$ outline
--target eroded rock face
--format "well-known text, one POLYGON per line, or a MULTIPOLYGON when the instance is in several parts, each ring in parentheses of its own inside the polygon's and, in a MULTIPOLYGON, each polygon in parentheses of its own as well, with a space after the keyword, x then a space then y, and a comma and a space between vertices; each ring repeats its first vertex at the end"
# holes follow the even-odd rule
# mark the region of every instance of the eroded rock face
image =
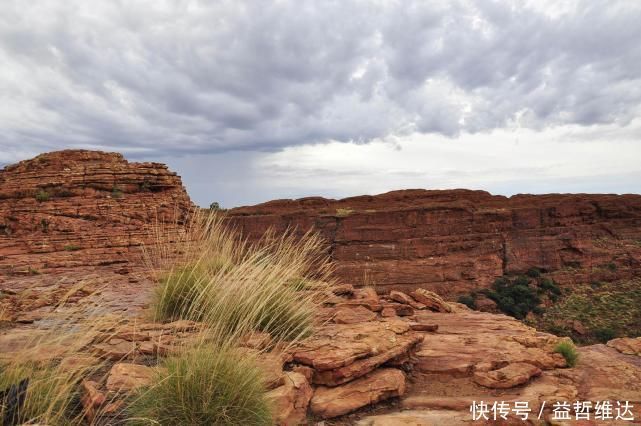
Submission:
POLYGON ((398 369, 379 369, 366 376, 339 387, 319 387, 315 390, 310 407, 313 414, 325 418, 330 418, 349 413, 357 409, 391 397, 402 396, 405 392, 405 375, 398 369))
POLYGON ((495 370, 483 371, 477 371, 474 375, 474 381, 478 384, 487 387, 500 389, 511 388, 528 382, 533 377, 539 376, 542 371, 537 367, 531 364, 523 362, 516 362, 495 370))
POLYGON ((482 287, 488 287, 496 278, 507 272, 523 272, 532 266, 555 272, 554 278, 562 284, 604 279, 606 274, 624 278, 639 273, 641 267, 641 195, 590 195, 582 194, 518 195, 511 197, 495 196, 483 191, 453 190, 442 191, 406 190, 371 196, 364 196, 335 200, 313 197, 296 200, 277 200, 254 206, 231 209, 232 221, 251 238, 256 238, 270 227, 277 231, 294 228, 301 232, 313 227, 330 241, 339 277, 345 282, 359 285, 374 283, 381 294, 393 289, 409 292, 421 286, 449 298, 482 287), (610 263, 616 264, 616 272, 598 266, 610 263), (565 267, 575 268, 569 274, 565 267))
POLYGON ((152 226, 162 224, 165 233, 175 232, 174 224, 183 222, 192 205, 179 177, 164 165, 157 163, 129 163, 121 154, 79 150, 70 150, 48 153, 4 168, 0 173, 0 272, 21 273, 36 273, 55 268, 123 264, 140 255, 139 246, 153 237, 152 226))
POLYGON ((293 360, 298 363, 312 367, 314 371, 312 380, 314 384, 330 386, 337 386, 365 375, 385 363, 410 352, 424 337, 418 333, 411 331, 409 325, 400 321, 389 320, 385 321, 375 321, 351 324, 328 324, 317 331, 313 338, 296 347, 293 352, 293 360))
POLYGON ((307 414, 308 406, 313 394, 312 388, 303 374, 292 372, 286 372, 283 385, 268 392, 267 397, 273 404, 274 424, 281 426, 292 426, 304 424, 307 414))

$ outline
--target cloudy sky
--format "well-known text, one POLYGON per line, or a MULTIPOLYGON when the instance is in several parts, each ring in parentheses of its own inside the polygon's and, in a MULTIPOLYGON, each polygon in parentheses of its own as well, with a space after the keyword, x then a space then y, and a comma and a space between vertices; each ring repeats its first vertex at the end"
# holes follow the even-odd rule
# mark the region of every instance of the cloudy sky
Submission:
POLYGON ((0 164, 11 163, 49 150, 83 148, 123 152, 130 160, 166 162, 182 176, 191 195, 201 206, 217 200, 227 207, 275 199, 317 195, 339 197, 404 188, 475 188, 508 195, 521 192, 641 192, 641 2, 636 0, 532 1, 370 1, 336 0, 226 1, 4 0, 0 3, 0 164))

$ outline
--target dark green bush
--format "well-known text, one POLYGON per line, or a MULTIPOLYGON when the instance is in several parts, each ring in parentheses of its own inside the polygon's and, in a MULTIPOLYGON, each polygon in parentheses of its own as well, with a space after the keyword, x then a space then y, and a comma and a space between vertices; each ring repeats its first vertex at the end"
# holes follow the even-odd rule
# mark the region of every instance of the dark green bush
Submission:
POLYGON ((615 330, 611 328, 607 327, 603 327, 601 328, 595 329, 593 332, 594 336, 598 341, 602 343, 606 343, 610 340, 616 338, 617 334, 615 330))
POLYGON ((493 285, 493 291, 486 292, 486 295, 495 302, 501 311, 518 319, 522 319, 537 306, 541 303, 541 302, 534 289, 529 286, 529 278, 520 276, 511 281, 505 277, 498 278, 493 285))
POLYGON ((39 202, 44 202, 49 200, 50 196, 50 194, 46 191, 42 189, 39 189, 36 194, 35 197, 35 199, 39 202))
POLYGON ((463 295, 459 297, 457 301, 467 306, 471 309, 476 309, 476 302, 475 298, 471 295, 463 295))
POLYGON ((527 276, 532 278, 536 278, 540 277, 541 273, 539 269, 535 267, 533 267, 529 269, 528 270, 526 273, 527 276))
POLYGON ((556 283, 552 280, 548 278, 543 278, 539 283, 539 287, 553 294, 557 295, 561 295, 561 290, 556 283))

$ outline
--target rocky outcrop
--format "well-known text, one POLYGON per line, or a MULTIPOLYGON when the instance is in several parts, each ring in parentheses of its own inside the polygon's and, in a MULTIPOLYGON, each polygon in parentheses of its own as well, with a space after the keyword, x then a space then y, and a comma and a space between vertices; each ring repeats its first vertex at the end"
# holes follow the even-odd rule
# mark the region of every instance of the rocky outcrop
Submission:
POLYGON ((482 191, 458 190, 435 191, 421 190, 404 190, 373 196, 364 196, 335 200, 313 197, 294 200, 277 200, 254 206, 232 209, 230 221, 251 238, 256 238, 269 228, 281 231, 289 227, 303 232, 311 228, 318 230, 330 243, 338 275, 343 281, 359 285, 374 284, 380 293, 393 289, 410 292, 419 286, 448 297, 491 285, 495 278, 506 273, 523 272, 534 266, 552 273, 560 284, 622 278, 641 274, 641 195, 603 195, 567 194, 498 196, 482 191))
POLYGON ((0 273, 37 273, 53 268, 123 264, 140 255, 139 248, 142 243, 150 242, 154 235, 152 228, 157 225, 170 235, 185 218, 192 205, 179 177, 161 163, 129 163, 121 154, 79 150, 69 150, 49 153, 4 168, 0 173, 0 273))
POLYGON ((310 407, 312 413, 323 418, 335 417, 352 412, 359 408, 373 404, 388 398, 402 396, 405 392, 405 375, 398 369, 381 369, 341 387, 320 387, 315 390, 310 407))

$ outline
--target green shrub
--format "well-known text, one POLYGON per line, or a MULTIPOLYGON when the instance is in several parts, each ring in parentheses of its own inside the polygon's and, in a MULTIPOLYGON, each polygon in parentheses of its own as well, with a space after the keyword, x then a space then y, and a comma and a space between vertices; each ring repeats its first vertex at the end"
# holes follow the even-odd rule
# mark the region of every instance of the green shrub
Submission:
POLYGON ((523 275, 519 275, 513 280, 513 284, 515 285, 522 286, 529 286, 530 282, 530 278, 529 280, 528 277, 523 275))
POLYGON ((593 331, 593 334, 597 341, 601 342, 602 343, 606 343, 610 340, 616 338, 617 334, 615 330, 609 327, 601 327, 603 328, 598 328, 593 331))
POLYGON ((522 319, 540 303, 540 300, 536 293, 536 290, 530 287, 528 277, 519 276, 513 282, 504 277, 498 278, 493 285, 493 291, 486 292, 486 295, 493 300, 501 311, 518 319, 522 319))
POLYGON ((50 196, 50 194, 46 191, 42 189, 40 189, 36 192, 35 199, 39 202, 44 202, 49 200, 50 196))
POLYGON ((528 270, 526 273, 527 276, 531 278, 536 278, 540 277, 541 273, 539 269, 535 267, 533 267, 529 269, 528 270))
POLYGON ((613 271, 613 272, 617 270, 617 266, 614 262, 610 262, 606 264, 606 268, 611 271, 613 271))
POLYGON ((576 365, 579 355, 574 344, 566 341, 562 341, 555 346, 554 352, 559 353, 564 357, 569 367, 573 367, 576 365))
POLYGON ((475 298, 471 295, 463 295, 459 297, 457 301, 467 306, 471 309, 476 309, 476 302, 475 298))
POLYGON ((562 294, 561 290, 556 283, 552 280, 548 278, 544 278, 538 284, 540 288, 549 292, 549 293, 557 295, 557 296, 562 294))
POLYGON ((119 188, 115 186, 112 189, 111 193, 111 197, 115 199, 119 199, 123 197, 123 191, 119 188))
POLYGON ((68 245, 64 246, 64 250, 67 251, 77 251, 81 249, 81 247, 80 246, 71 244, 72 245, 68 245))
POLYGON ((132 424, 191 425, 272 425, 272 420, 269 403, 266 397, 266 390, 262 376, 253 357, 223 345, 206 345, 201 347, 189 349, 183 353, 166 359, 161 364, 160 372, 150 387, 141 390, 138 396, 134 398, 129 408, 132 424))

